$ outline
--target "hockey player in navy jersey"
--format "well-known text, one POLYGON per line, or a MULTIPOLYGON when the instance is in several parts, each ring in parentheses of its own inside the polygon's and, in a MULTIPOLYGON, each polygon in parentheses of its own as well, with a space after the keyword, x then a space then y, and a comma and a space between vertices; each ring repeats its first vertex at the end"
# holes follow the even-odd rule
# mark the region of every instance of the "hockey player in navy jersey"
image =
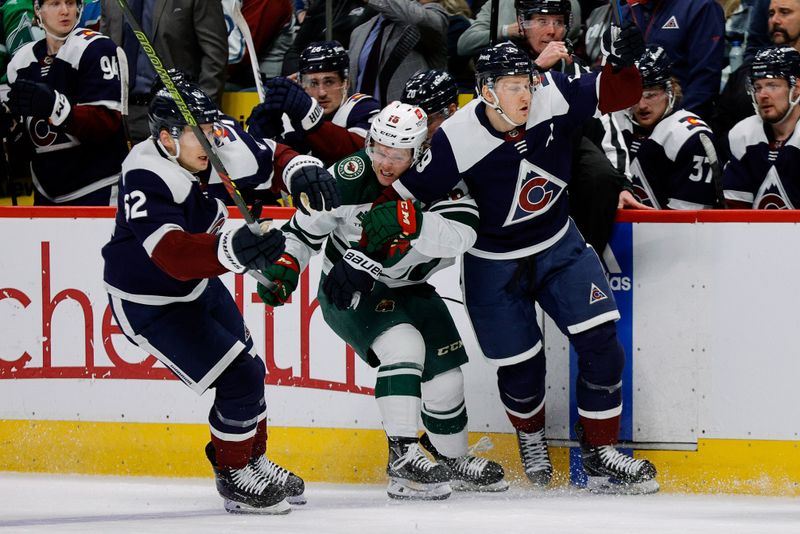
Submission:
POLYGON ((378 101, 370 96, 357 93, 348 98, 348 73, 349 57, 346 50, 336 41, 321 41, 312 43, 301 52, 299 63, 299 83, 279 77, 268 80, 265 84, 265 101, 254 108, 248 121, 249 131, 255 136, 279 140, 301 153, 311 153, 328 165, 362 148, 372 118, 380 109, 378 101))
MULTIPOLYGON (((541 331, 537 325, 535 303, 539 303, 568 337, 578 353, 579 375, 576 386, 580 421, 577 429, 590 488, 599 491, 656 492, 655 468, 650 462, 625 455, 616 450, 621 410, 621 379, 625 356, 616 334, 615 320, 620 317, 597 255, 587 246, 569 216, 566 189, 570 181, 571 131, 597 112, 612 112, 632 106, 641 97, 641 81, 634 64, 644 48, 637 30, 611 28, 607 62, 602 72, 571 79, 552 71, 535 81, 529 57, 510 43, 502 43, 481 53, 476 63, 479 98, 458 111, 439 128, 424 159, 386 190, 375 204, 398 197, 426 202, 442 196, 463 179, 479 206, 480 220, 476 244, 463 256, 462 282, 466 308, 484 356, 496 366, 501 400, 517 433, 525 472, 533 483, 546 486, 553 475, 545 438, 545 364, 541 331)), ((397 235, 364 226, 366 238, 372 248, 392 239, 397 235)))
POLYGON ((729 133, 731 157, 723 173, 724 198, 729 208, 777 209, 800 209, 800 183, 797 178, 800 161, 800 130, 797 126, 800 119, 800 85, 800 52, 789 46, 763 48, 757 52, 751 70, 749 88, 757 114, 739 122, 729 133))
POLYGON ((630 168, 635 199, 649 208, 693 210, 721 207, 717 190, 721 191, 720 174, 713 142, 713 134, 707 125, 694 113, 680 109, 680 86, 671 74, 671 62, 664 49, 657 45, 649 45, 637 64, 642 79, 643 93, 639 102, 627 111, 616 112, 601 119, 608 128, 612 117, 621 126, 631 159, 630 168))
MULTIPOLYGON (((114 317, 128 339, 156 357, 197 394, 214 387, 216 396, 209 417, 211 440, 205 449, 216 476, 216 485, 228 511, 238 513, 287 513, 289 502, 304 503, 302 479, 266 459, 266 405, 264 397, 265 365, 257 353, 238 307, 218 276, 230 271, 240 273, 269 266, 283 253, 285 240, 281 231, 271 230, 257 235, 242 224, 221 233, 228 212, 224 202, 210 194, 220 183, 209 164, 209 159, 168 90, 160 89, 150 103, 149 118, 152 137, 136 145, 123 164, 114 234, 102 251, 105 260, 104 279, 114 317)), ((296 196, 308 195, 312 207, 332 209, 339 205, 334 179, 321 167, 320 161, 271 142, 261 145, 230 119, 221 120, 215 104, 196 84, 176 77, 175 84, 203 132, 215 146, 221 160, 240 188, 267 186, 279 175, 296 196)))
POLYGON ((454 490, 501 491, 508 488, 501 465, 470 454, 467 447, 467 414, 460 366, 468 360, 459 334, 443 300, 426 281, 438 271, 454 263, 454 258, 473 246, 478 222, 476 204, 460 184, 441 200, 423 206, 418 202, 388 202, 369 210, 372 203, 384 189, 422 157, 427 131, 427 117, 419 107, 394 102, 381 111, 372 124, 365 148, 333 165, 342 195, 342 206, 333 212, 305 214, 297 213, 283 228, 287 239, 286 252, 263 273, 278 285, 274 292, 259 285, 259 294, 268 305, 281 306, 297 286, 299 276, 313 254, 320 252, 327 238, 319 301, 326 323, 370 365, 378 368, 375 395, 389 444, 389 497, 400 499, 445 499, 454 490), (403 227, 405 236, 380 253, 381 261, 376 261, 352 248, 358 241, 363 227, 403 227), (362 297, 353 305, 351 288, 362 288, 362 297), (431 462, 419 448, 420 440, 438 462, 431 462), (418 439, 418 419, 420 415, 427 433, 418 439))
POLYGON ((35 205, 112 205, 116 203, 116 188, 122 161, 128 153, 122 119, 121 93, 122 89, 116 45, 108 38, 94 31, 77 27, 82 2, 78 0, 34 0, 34 9, 39 25, 47 32, 44 39, 26 44, 15 53, 8 67, 8 79, 11 87, 8 105, 12 114, 21 117, 25 134, 13 149, 17 154, 30 153, 35 205))

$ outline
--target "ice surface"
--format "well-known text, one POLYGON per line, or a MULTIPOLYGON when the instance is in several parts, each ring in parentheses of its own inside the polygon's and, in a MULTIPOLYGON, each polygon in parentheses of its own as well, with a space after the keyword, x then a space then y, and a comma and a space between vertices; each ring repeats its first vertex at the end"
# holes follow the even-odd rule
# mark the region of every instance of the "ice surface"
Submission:
POLYGON ((543 492, 515 485, 505 494, 474 494, 454 493, 449 500, 437 502, 398 502, 387 499, 384 486, 364 485, 307 484, 308 505, 295 507, 288 516, 247 516, 226 514, 210 479, 140 478, 0 473, 0 532, 59 532, 214 533, 293 533, 370 534, 426 532, 435 534, 462 533, 512 534, 517 533, 684 533, 800 533, 800 498, 711 495, 660 494, 649 496, 601 496, 588 494, 576 489, 560 489, 543 492))

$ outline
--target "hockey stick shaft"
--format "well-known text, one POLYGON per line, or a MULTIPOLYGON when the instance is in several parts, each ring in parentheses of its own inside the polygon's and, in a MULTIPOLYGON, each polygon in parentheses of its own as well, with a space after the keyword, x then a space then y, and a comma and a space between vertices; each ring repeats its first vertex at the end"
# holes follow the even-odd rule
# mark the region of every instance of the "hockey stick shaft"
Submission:
MULTIPOLYGON (((141 26, 133 15, 126 0, 116 0, 133 32, 153 66, 156 73, 176 103, 184 119, 191 129, 206 153, 212 166, 219 176, 233 202, 242 215, 250 231, 257 235, 262 233, 259 223, 255 220, 217 153, 205 135, 163 64, 141 26)), ((251 275, 267 287, 274 288, 274 284, 258 271, 248 270, 251 275)))

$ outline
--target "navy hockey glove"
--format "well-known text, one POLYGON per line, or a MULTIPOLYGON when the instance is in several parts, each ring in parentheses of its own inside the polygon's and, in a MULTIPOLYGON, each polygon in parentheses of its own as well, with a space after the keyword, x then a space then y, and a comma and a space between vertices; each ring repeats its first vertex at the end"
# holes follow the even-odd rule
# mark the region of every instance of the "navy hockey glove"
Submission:
POLYGON ((323 283, 322 290, 330 302, 340 310, 355 309, 361 296, 371 292, 377 279, 381 272, 381 265, 355 249, 348 249, 341 260, 334 264, 323 283))
POLYGON ((259 283, 257 286, 258 295, 265 304, 274 307, 280 306, 287 302, 291 294, 297 288, 300 272, 299 263, 295 257, 287 253, 283 253, 274 264, 262 272, 266 277, 274 282, 276 287, 272 290, 259 283))
POLYGON ((291 120, 294 127, 299 131, 310 132, 322 124, 323 110, 317 101, 306 93, 302 86, 286 78, 277 77, 269 80, 264 84, 265 94, 265 100, 261 105, 265 110, 285 112, 291 120))
POLYGON ((45 119, 49 119, 52 124, 58 126, 66 120, 71 111, 71 104, 65 96, 44 83, 21 79, 19 79, 12 84, 9 94, 9 107, 12 113, 18 116, 45 119))
POLYGON ((310 215, 303 198, 307 199, 311 209, 318 211, 327 211, 332 210, 340 206, 340 199, 336 179, 322 166, 322 162, 315 157, 301 155, 292 159, 283 171, 283 180, 294 200, 294 204, 303 214, 310 215))
POLYGON ((253 108, 250 116, 247 120, 248 129, 248 133, 257 138, 275 139, 283 134, 282 111, 272 111, 264 109, 263 105, 259 104, 253 108))
POLYGON ((285 237, 280 230, 273 229, 262 234, 256 235, 246 226, 239 227, 222 233, 218 239, 217 250, 217 258, 225 268, 236 273, 242 273, 249 269, 263 270, 272 265, 281 256, 285 248, 285 237))
POLYGON ((419 201, 404 200, 400 201, 388 202, 375 206, 361 217, 363 231, 367 238, 366 251, 372 253, 383 248, 385 244, 399 237, 409 240, 414 239, 419 236, 423 216, 419 201))
POLYGON ((634 23, 629 21, 621 28, 613 24, 610 25, 603 34, 601 42, 601 52, 606 57, 606 61, 614 67, 621 68, 633 65, 641 56, 645 50, 645 44, 641 31, 634 23))

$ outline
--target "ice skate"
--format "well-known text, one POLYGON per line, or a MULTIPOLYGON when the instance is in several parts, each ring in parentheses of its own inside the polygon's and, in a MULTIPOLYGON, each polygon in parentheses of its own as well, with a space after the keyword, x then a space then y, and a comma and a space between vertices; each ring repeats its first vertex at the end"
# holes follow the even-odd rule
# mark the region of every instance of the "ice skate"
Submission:
POLYGON ((520 454, 525 473, 528 478, 535 486, 542 487, 548 486, 552 477, 553 470, 549 455, 544 429, 535 432, 529 433, 517 430, 517 435, 520 454))
POLYGON ((307 500, 304 494, 304 482, 302 478, 269 460, 264 454, 252 459, 252 463, 257 470, 266 476, 271 483, 276 484, 285 490, 287 500, 290 504, 299 505, 307 504, 307 500))
POLYGON ((292 508, 286 500, 286 494, 283 488, 267 479, 267 477, 256 469, 252 461, 241 468, 222 468, 217 466, 213 444, 209 443, 206 447, 206 454, 212 465, 215 476, 218 493, 223 497, 225 510, 230 513, 253 514, 288 514, 292 508))
POLYGON ((390 478, 387 490, 388 496, 395 499, 414 500, 440 500, 448 498, 452 491, 449 483, 451 474, 447 467, 431 461, 420 449, 417 438, 389 437, 389 458, 387 468, 387 473, 390 478))
POLYGON ((432 454, 436 461, 447 466, 450 470, 452 477, 450 483, 451 488, 456 491, 499 492, 506 491, 509 487, 508 483, 504 478, 504 469, 499 463, 475 456, 472 453, 479 452, 492 448, 491 441, 484 437, 470 449, 467 454, 456 458, 449 458, 439 453, 432 443, 428 435, 424 432, 420 439, 420 443, 428 452, 432 454))
POLYGON ((577 424, 576 429, 581 445, 583 466, 587 476, 587 490, 597 493, 624 494, 650 494, 659 491, 659 483, 655 480, 656 474, 656 467, 646 459, 636 459, 620 452, 612 445, 593 447, 587 445, 583 439, 583 429, 577 424))

